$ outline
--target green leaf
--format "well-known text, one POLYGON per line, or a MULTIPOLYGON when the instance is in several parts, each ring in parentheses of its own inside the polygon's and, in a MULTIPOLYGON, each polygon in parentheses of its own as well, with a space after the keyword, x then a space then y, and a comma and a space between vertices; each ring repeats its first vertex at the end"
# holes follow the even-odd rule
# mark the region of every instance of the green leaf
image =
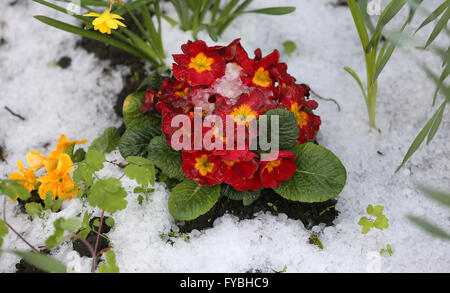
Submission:
POLYGON ((120 138, 120 134, 118 129, 114 127, 110 127, 105 129, 104 133, 99 137, 94 140, 90 146, 89 149, 95 149, 102 153, 109 153, 116 149, 119 144, 120 138))
POLYGON ((296 9, 296 7, 268 7, 270 8, 257 9, 255 10, 245 11, 245 13, 256 13, 260 14, 277 15, 283 15, 291 13, 295 11, 296 9))
POLYGON ((182 162, 181 153, 174 150, 167 144, 166 139, 162 136, 158 136, 153 138, 148 146, 148 159, 152 161, 157 167, 163 171, 163 173, 172 178, 182 181, 185 177, 183 172, 181 168, 182 162))
POLYGON ((103 169, 103 164, 106 160, 104 154, 99 151, 95 149, 89 149, 86 155, 86 162, 90 169, 94 171, 99 171, 103 169))
POLYGON ((446 193, 446 192, 436 190, 426 187, 420 187, 419 189, 427 196, 432 199, 436 201, 449 207, 450 207, 450 193, 446 193))
POLYGON ((147 156, 147 151, 148 145, 153 137, 160 135, 160 131, 156 128, 148 127, 140 130, 134 129, 127 129, 123 135, 120 141, 119 148, 121 155, 125 158, 132 156, 136 156, 143 157, 147 156))
POLYGON ((450 240, 450 234, 435 225, 427 220, 417 217, 409 215, 408 219, 414 223, 429 234, 435 237, 441 238, 446 240, 450 240))
POLYGON ((382 215, 384 208, 383 206, 379 205, 375 207, 371 206, 373 205, 368 205, 367 209, 367 213, 376 217, 382 215))
POLYGON ((243 205, 245 206, 249 206, 253 204, 256 200, 258 200, 261 195, 261 191, 259 190, 257 191, 245 191, 243 195, 243 205))
POLYGON ((1 220, 0 221, 0 248, 2 247, 3 243, 3 237, 7 235, 8 233, 8 228, 5 222, 1 220))
POLYGON ((73 179, 75 183, 79 184, 83 181, 87 187, 91 186, 93 184, 94 180, 93 175, 94 171, 93 168, 92 168, 85 164, 79 164, 76 170, 74 171, 73 175, 73 179))
POLYGON ((99 270, 100 273, 118 273, 120 272, 119 268, 116 264, 116 257, 113 251, 109 250, 108 250, 105 255, 106 259, 106 263, 100 265, 99 270))
POLYGON ((124 122, 127 128, 127 129, 131 129, 142 130, 151 127, 153 128, 159 126, 161 123, 160 117, 154 113, 150 113, 144 116, 140 111, 140 106, 143 104, 144 92, 139 92, 129 95, 125 100, 123 106, 123 112, 124 122))
POLYGON ((58 223, 58 228, 62 229, 71 233, 73 233, 77 231, 81 224, 81 222, 79 219, 75 218, 71 218, 67 219, 62 219, 64 220, 58 223))
POLYGON ((238 191, 232 187, 233 186, 227 184, 223 184, 221 187, 221 195, 226 197, 232 200, 235 200, 242 201, 244 197, 244 192, 242 191, 238 191))
POLYGON ((16 180, 2 180, 4 181, 0 181, 0 191, 11 199, 16 200, 18 196, 20 199, 24 201, 28 200, 31 196, 30 192, 23 186, 19 183, 22 181, 16 180))
POLYGON ((296 119, 294 115, 291 111, 284 109, 275 109, 269 111, 264 115, 259 118, 259 122, 263 116, 267 116, 267 139, 269 140, 273 136, 278 136, 279 140, 279 146, 280 150, 284 150, 292 148, 295 145, 299 135, 299 131, 296 119), (279 128, 272 130, 271 124, 273 117, 278 117, 278 124, 279 128))
POLYGON ((296 49, 297 49, 297 45, 292 41, 285 41, 283 44, 284 52, 289 56, 291 56, 296 49))
POLYGON ((170 195, 168 205, 169 203, 169 213, 177 220, 192 220, 208 212, 213 207, 220 197, 220 185, 211 186, 205 185, 199 185, 193 181, 187 179, 174 187, 170 195))
POLYGON ((160 65, 144 53, 138 49, 109 37, 103 35, 99 33, 93 31, 85 30, 82 28, 47 17, 42 15, 38 15, 33 17, 44 23, 62 30, 82 36, 88 38, 99 41, 118 48, 131 54, 141 59, 146 60, 157 66, 160 65))
POLYGON ((304 202, 323 202, 339 195, 343 189, 346 183, 347 176, 345 168, 340 161, 332 152, 321 146, 316 145, 312 143, 308 143, 300 145, 296 145, 292 150, 296 156, 295 162, 297 166, 297 170, 290 179, 286 180, 278 187, 273 189, 283 197, 289 200, 304 202))
POLYGON ((433 139, 439 128, 440 127, 447 102, 445 100, 438 110, 437 115, 433 122, 433 124, 428 134, 428 136, 426 144, 429 145, 433 139))
POLYGON ((80 149, 77 149, 73 156, 73 161, 74 163, 78 163, 84 161, 86 154, 86 153, 82 148, 78 148, 80 149))
POLYGON ((32 252, 29 252, 14 250, 13 253, 19 256, 23 259, 28 263, 34 266, 43 271, 51 273, 67 273, 66 266, 57 260, 49 256, 32 252))
POLYGON ((25 209, 28 215, 29 215, 32 217, 36 216, 40 216, 43 211, 42 205, 40 203, 32 202, 30 203, 26 203, 25 205, 25 209))
POLYGON ((439 20, 435 26, 429 38, 426 43, 425 48, 427 48, 436 38, 440 33, 447 25, 448 22, 450 18, 450 6, 448 6, 448 7, 444 14, 439 20))
POLYGON ((161 82, 166 78, 164 77, 156 72, 148 76, 143 80, 139 86, 136 91, 138 92, 144 88, 144 87, 151 88, 157 90, 161 87, 161 82))
POLYGON ((380 230, 384 230, 382 229, 388 228, 389 224, 387 223, 389 222, 387 217, 383 215, 379 215, 381 216, 377 216, 377 217, 373 224, 375 228, 376 228, 380 230))
POLYGON ((107 217, 105 220, 105 224, 110 227, 112 227, 110 228, 114 227, 115 223, 114 219, 111 217, 107 217))
POLYGON ((107 178, 109 179, 99 180, 89 189, 88 196, 89 202, 92 206, 96 206, 105 211, 110 213, 114 213, 119 210, 125 209, 127 205, 125 198, 128 194, 122 186, 120 181, 114 178, 107 178), (117 190, 115 192, 110 190, 117 190))
POLYGON ((446 9, 450 4, 449 0, 445 1, 436 9, 427 17, 417 29, 416 32, 418 31, 425 26, 439 17, 446 9))
POLYGON ((362 232, 363 234, 367 234, 373 226, 374 224, 373 222, 369 221, 367 217, 362 217, 358 223, 358 225, 362 226, 362 232))
POLYGON ((409 159, 417 150, 421 145, 429 133, 437 116, 439 115, 439 108, 438 110, 419 133, 411 145, 406 154, 402 162, 398 167, 395 172, 396 173, 402 168, 409 159))
POLYGON ((135 179, 138 184, 147 187, 149 183, 153 185, 155 184, 155 180, 156 172, 155 168, 153 164, 149 165, 145 165, 145 167, 138 166, 138 165, 131 164, 126 167, 124 171, 128 178, 133 179, 135 179))
POLYGON ((344 70, 346 70, 355 80, 359 86, 361 90, 366 101, 367 101, 368 98, 366 92, 362 83, 359 77, 355 71, 349 67, 345 67, 344 70))
POLYGON ((358 6, 356 2, 356 0, 348 0, 347 3, 351 12, 358 34, 360 38, 363 49, 365 51, 367 46, 369 43, 369 38, 364 19, 358 6))

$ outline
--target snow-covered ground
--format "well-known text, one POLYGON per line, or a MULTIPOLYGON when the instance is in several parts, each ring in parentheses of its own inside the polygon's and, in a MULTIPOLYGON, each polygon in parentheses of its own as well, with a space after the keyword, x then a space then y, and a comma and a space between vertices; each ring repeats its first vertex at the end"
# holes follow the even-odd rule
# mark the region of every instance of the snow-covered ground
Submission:
MULTIPOLYGON (((240 221, 227 214, 214 222, 214 228, 190 234, 190 243, 178 237, 172 246, 161 239, 159 234, 167 234, 174 225, 167 207, 168 192, 159 183, 149 201, 140 206, 131 192, 128 197, 128 208, 114 215, 116 225, 109 233, 121 272, 244 272, 251 270, 270 272, 287 267, 287 272, 450 272, 449 243, 431 237, 419 230, 406 219, 407 213, 427 217, 442 227, 448 228, 450 221, 448 210, 420 195, 415 186, 419 183, 450 191, 450 151, 448 144, 450 121, 447 114, 432 144, 420 150, 398 174, 394 172, 414 137, 430 117, 433 85, 416 62, 414 55, 432 68, 440 68, 441 60, 428 51, 418 50, 411 46, 396 52, 380 78, 379 100, 377 107, 377 123, 382 133, 369 129, 365 105, 359 89, 355 82, 342 68, 349 65, 363 77, 364 67, 362 51, 348 8, 330 6, 331 0, 254 1, 252 8, 291 4, 297 7, 296 12, 288 16, 272 17, 250 14, 236 20, 219 41, 225 45, 239 36, 249 53, 260 46, 266 54, 277 48, 281 50, 284 40, 293 40, 299 47, 292 57, 281 56, 288 64, 290 73, 322 95, 336 100, 342 109, 339 113, 335 104, 319 100, 319 110, 323 123, 318 139, 320 143, 335 152, 347 168, 348 182, 335 207, 341 212, 333 227, 315 227, 324 246, 323 250, 308 243, 310 233, 301 222, 288 219, 283 215, 260 214, 253 220, 240 221), (383 205, 390 224, 388 229, 362 235, 358 222, 368 204, 383 205), (392 246, 393 256, 379 258, 379 251, 388 244, 392 246)), ((128 69, 122 68, 107 73, 108 62, 100 61, 83 50, 74 48, 78 37, 49 27, 32 18, 36 13, 64 19, 68 18, 27 0, 10 7, 11 0, 2 0, 0 4, 0 37, 8 42, 0 48, 0 143, 8 153, 7 162, 0 162, 0 175, 3 179, 16 169, 16 160, 24 160, 27 151, 37 149, 46 154, 63 132, 71 139, 94 139, 108 126, 118 126, 120 122, 113 109, 114 99, 122 87, 121 75, 128 69), (72 57, 72 65, 64 70, 52 64, 62 56, 72 57), (5 105, 26 118, 22 121, 6 112, 5 105)), ((7 211, 9 222, 31 242, 40 247, 52 232, 55 218, 76 216, 87 208, 79 199, 64 202, 63 212, 32 221, 18 211, 16 203, 8 204, 7 211)), ((71 243, 67 242, 51 253, 77 272, 88 272, 91 260, 74 252, 71 243)), ((164 22, 164 42, 167 53, 175 53, 190 36, 164 22)), ((0 272, 14 272, 18 257, 5 253, 0 260, 0 272)), ((5 239, 4 248, 28 249, 12 232, 5 239)), ((100 176, 121 175, 111 166, 107 166, 100 176)), ((416 35, 424 41, 431 30, 428 26, 416 35)), ((133 189, 134 182, 124 178, 123 183, 129 192, 133 189)), ((429 9, 435 8, 441 0, 424 1, 429 9)), ((448 45, 448 39, 441 35, 436 44, 448 45)), ((416 28, 424 17, 418 17, 410 28, 416 28)), ((121 160, 116 151, 108 158, 121 160)), ((205 33, 199 35, 211 44, 205 33)), ((397 25, 403 20, 400 16, 397 25)))

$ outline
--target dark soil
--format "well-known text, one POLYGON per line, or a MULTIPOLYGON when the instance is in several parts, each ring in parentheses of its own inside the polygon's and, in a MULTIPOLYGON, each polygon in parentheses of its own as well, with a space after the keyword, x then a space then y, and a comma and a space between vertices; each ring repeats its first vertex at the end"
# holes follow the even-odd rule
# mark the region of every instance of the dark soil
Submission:
MULTIPOLYGON (((73 244, 73 249, 78 252, 81 257, 87 256, 88 257, 93 257, 89 249, 82 241, 76 240, 73 244)), ((109 247, 109 241, 103 237, 100 236, 97 251, 97 253, 100 252, 109 247)), ((97 237, 97 233, 91 231, 87 236, 86 240, 94 249, 97 237)), ((106 217, 105 217, 102 225, 101 232, 103 235, 109 232, 111 228, 105 224, 106 217)), ((90 220, 90 226, 96 231, 98 231, 98 227, 94 227, 93 223, 96 219, 99 220, 101 219, 99 217, 95 217, 90 220)))
MULTIPOLYGON (((16 269, 16 273, 47 273, 43 271, 28 263, 22 259, 21 258, 20 262, 15 265, 16 269)), ((39 251, 43 254, 48 255, 49 253, 50 252, 46 249, 39 251)))
POLYGON ((61 68, 65 69, 69 67, 70 67, 72 60, 70 57, 65 56, 61 58, 60 59, 57 63, 61 68))
POLYGON ((314 226, 323 223, 327 226, 333 225, 333 221, 337 217, 339 213, 335 208, 337 200, 333 199, 320 203, 303 203, 286 200, 277 194, 271 189, 264 189, 259 199, 250 206, 243 206, 242 201, 237 201, 222 197, 214 207, 207 213, 191 221, 179 222, 180 233, 188 233, 195 229, 200 230, 211 228, 215 219, 222 217, 226 212, 236 216, 241 220, 255 218, 254 214, 261 211, 265 212, 269 211, 275 216, 281 213, 286 214, 289 218, 302 221, 306 228, 310 229, 314 226))

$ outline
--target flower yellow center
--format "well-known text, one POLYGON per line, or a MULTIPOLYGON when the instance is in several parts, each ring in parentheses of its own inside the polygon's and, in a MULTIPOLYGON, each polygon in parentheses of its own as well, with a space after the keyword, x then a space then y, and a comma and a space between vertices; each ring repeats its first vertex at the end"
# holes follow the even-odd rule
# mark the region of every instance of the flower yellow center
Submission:
POLYGON ((238 108, 234 108, 232 114, 231 112, 231 116, 233 116, 233 120, 237 122, 238 125, 243 125, 244 123, 247 127, 252 120, 256 119, 257 113, 257 112, 252 110, 250 106, 249 106, 245 104, 243 105, 242 105, 238 108))
POLYGON ((207 175, 208 173, 212 172, 214 165, 215 164, 207 161, 208 157, 209 156, 205 155, 200 156, 202 157, 196 158, 196 162, 195 167, 200 173, 203 176, 207 175))
POLYGON ((296 102, 292 104, 291 108, 291 112, 293 112, 296 119, 299 127, 302 128, 306 125, 307 125, 307 118, 308 116, 306 112, 300 110, 300 107, 299 107, 297 102, 296 102))
POLYGON ((265 168, 270 172, 272 172, 274 168, 274 167, 278 167, 281 163, 281 160, 277 160, 279 161, 272 161, 266 164, 265 168))
POLYGON ((174 93, 179 97, 183 97, 182 98, 187 96, 187 95, 189 88, 186 88, 182 91, 178 91, 174 93))
POLYGON ((271 78, 270 77, 269 72, 262 67, 260 67, 255 73, 255 74, 252 81, 253 81, 253 83, 262 87, 266 87, 270 86, 273 82, 271 78))
POLYGON ((193 68, 199 73, 201 73, 205 71, 212 71, 211 65, 215 62, 213 58, 208 58, 203 52, 199 52, 196 57, 191 58, 189 66, 189 68, 193 68))

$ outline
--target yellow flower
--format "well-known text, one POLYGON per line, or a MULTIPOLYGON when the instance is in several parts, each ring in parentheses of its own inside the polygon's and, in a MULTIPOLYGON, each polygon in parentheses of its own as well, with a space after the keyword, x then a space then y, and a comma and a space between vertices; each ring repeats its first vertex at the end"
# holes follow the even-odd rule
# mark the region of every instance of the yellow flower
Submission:
POLYGON ((267 87, 273 84, 273 82, 271 78, 270 77, 269 71, 266 70, 262 67, 260 67, 255 73, 255 74, 252 81, 253 81, 253 83, 262 87, 267 87))
POLYGON ((256 111, 252 110, 252 108, 246 104, 244 104, 237 108, 235 107, 230 115, 232 116, 233 120, 237 122, 238 125, 243 125, 245 124, 248 128, 250 122, 256 118, 258 114, 256 111))
POLYGON ((36 178, 32 169, 24 169, 23 164, 23 163, 20 159, 17 163, 17 166, 20 172, 14 172, 10 175, 8 179, 11 180, 16 180, 27 181, 25 182, 19 182, 19 184, 23 186, 30 192, 35 189, 37 182, 36 178))
MULTIPOLYGON (((61 155, 70 147, 74 144, 83 144, 87 142, 87 139, 79 141, 77 140, 73 141, 69 141, 66 135, 62 134, 59 139, 58 142, 56 151, 51 151, 49 156, 47 157, 43 157, 43 158, 42 162, 45 167, 47 172, 51 172, 56 169, 59 160, 61 155)), ((36 153, 30 152, 29 157, 30 155, 30 161, 31 161, 33 157, 36 153)), ((28 164, 32 167, 34 167, 30 163, 29 161, 28 164)), ((28 155, 27 157, 27 162, 28 160, 28 155)))
POLYGON ((106 34, 111 34, 111 29, 116 29, 120 26, 125 27, 127 26, 117 19, 124 20, 124 18, 119 15, 110 13, 110 8, 108 8, 101 14, 93 12, 92 12, 85 15, 83 16, 93 17, 97 17, 92 21, 92 25, 94 25, 94 30, 98 30, 103 34, 108 33, 106 34))
POLYGON ((209 58, 202 52, 201 52, 196 55, 197 56, 190 59, 189 68, 194 68, 198 73, 202 73, 204 71, 212 71, 212 67, 211 66, 214 62, 214 58, 209 58))
POLYGON ((68 154, 61 154, 59 158, 55 169, 37 180, 41 184, 39 188, 39 195, 41 199, 45 199, 48 192, 51 191, 55 200, 56 197, 64 199, 68 199, 73 197, 77 194, 78 190, 74 185, 69 173, 73 171, 74 168, 73 163, 68 154))
POLYGON ((38 151, 31 151, 27 154, 26 159, 28 164, 34 172, 40 169, 44 166, 44 161, 45 157, 38 151))
POLYGON ((205 176, 212 171, 214 167, 214 163, 208 162, 208 156, 205 154, 198 158, 196 158, 196 162, 195 167, 200 173, 203 176, 205 176))

